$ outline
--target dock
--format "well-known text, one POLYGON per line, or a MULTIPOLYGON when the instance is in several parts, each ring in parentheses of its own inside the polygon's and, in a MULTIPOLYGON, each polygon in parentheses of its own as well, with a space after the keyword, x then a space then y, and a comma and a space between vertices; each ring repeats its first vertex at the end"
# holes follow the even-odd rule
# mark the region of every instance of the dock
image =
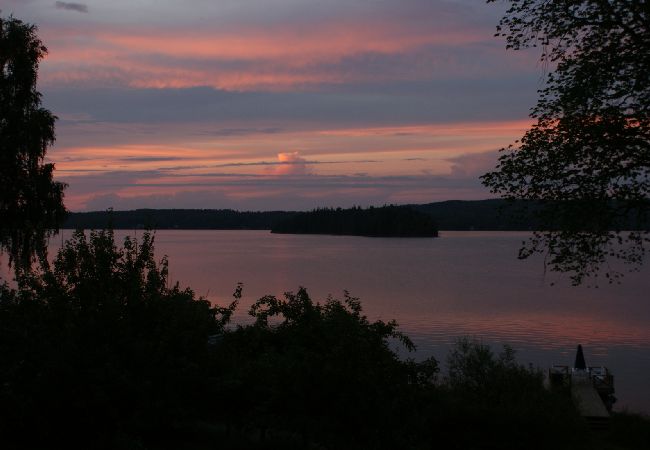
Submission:
POLYGON ((571 379, 571 395, 574 402, 580 413, 589 423, 592 428, 599 428, 607 426, 610 415, 600 395, 594 386, 591 378, 586 374, 577 374, 573 373, 571 379))
POLYGON ((615 401, 614 392, 614 377, 606 367, 586 367, 581 346, 578 346, 576 361, 573 368, 566 366, 554 366, 549 369, 549 381, 552 388, 562 386, 570 388, 571 396, 582 417, 586 419, 592 428, 604 428, 608 426, 612 406, 615 401))

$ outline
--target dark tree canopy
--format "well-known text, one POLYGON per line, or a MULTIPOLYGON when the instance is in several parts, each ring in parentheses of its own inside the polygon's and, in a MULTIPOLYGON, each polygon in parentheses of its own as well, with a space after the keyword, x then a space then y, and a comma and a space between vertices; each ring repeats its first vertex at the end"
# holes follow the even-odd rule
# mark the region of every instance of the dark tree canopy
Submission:
POLYGON ((145 435, 152 429, 162 432, 170 428, 173 420, 182 421, 196 412, 210 410, 218 401, 205 398, 203 394, 212 381, 205 373, 209 336, 222 331, 240 297, 241 287, 236 290, 234 303, 229 307, 214 307, 205 299, 196 297, 193 290, 170 283, 167 258, 156 260, 154 256, 154 236, 147 232, 138 240, 126 238, 121 248, 116 245, 113 231, 76 232, 61 249, 50 267, 29 272, 18 291, 9 290, 6 285, 0 285, 0 441, 0 447, 9 449, 54 447, 112 449, 145 447, 118 445, 122 434, 145 435))
POLYGON ((323 234, 342 235, 350 235, 374 237, 434 237, 438 235, 437 226, 429 215, 409 207, 387 205, 376 208, 372 206, 366 209, 355 207, 347 209, 337 208, 319 208, 309 212, 303 212, 297 213, 275 224, 272 229, 273 233, 323 234))
POLYGON ((41 106, 41 95, 36 89, 38 65, 47 51, 36 34, 37 28, 11 17, 7 18, 0 17, 0 187, 0 251, 7 251, 19 274, 29 267, 35 255, 44 260, 47 237, 56 232, 65 212, 62 200, 65 184, 53 181, 54 164, 44 162, 46 152, 55 140, 54 125, 56 117, 49 111, 41 106))
MULTIPOLYGON (((579 284, 588 276, 597 275, 609 256, 618 258, 638 269, 643 259, 647 242, 650 183, 650 3, 645 0, 590 0, 572 1, 510 0, 508 9, 497 28, 497 36, 506 37, 507 47, 517 50, 532 47, 541 47, 541 61, 549 72, 545 85, 539 92, 539 100, 530 115, 537 121, 516 144, 504 149, 496 170, 482 176, 485 186, 507 198, 541 201, 545 206, 541 214, 544 231, 538 232, 520 252, 523 259, 533 253, 545 252, 550 269, 570 273, 574 284, 579 284), (632 225, 633 231, 620 231, 621 224, 632 225)), ((619 271, 608 269, 606 275, 611 279, 620 276, 619 271)))

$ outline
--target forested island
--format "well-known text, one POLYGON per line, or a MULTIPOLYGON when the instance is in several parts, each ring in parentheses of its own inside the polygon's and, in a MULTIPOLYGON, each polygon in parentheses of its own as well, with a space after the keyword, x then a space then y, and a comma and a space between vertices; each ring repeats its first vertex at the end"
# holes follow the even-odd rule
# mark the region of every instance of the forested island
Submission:
POLYGON ((355 207, 347 209, 337 208, 321 208, 308 212, 298 213, 280 222, 271 229, 272 233, 316 234, 349 235, 375 237, 435 237, 439 234, 437 228, 432 218, 424 213, 408 207, 390 205, 376 208, 372 207, 366 209, 355 207))

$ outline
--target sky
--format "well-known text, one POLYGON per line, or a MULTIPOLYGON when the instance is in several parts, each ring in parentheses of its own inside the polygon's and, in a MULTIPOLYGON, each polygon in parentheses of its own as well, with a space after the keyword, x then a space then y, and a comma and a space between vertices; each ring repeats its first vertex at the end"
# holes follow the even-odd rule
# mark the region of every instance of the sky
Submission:
POLYGON ((484 199, 492 196, 477 177, 495 167, 499 149, 519 139, 532 121, 528 116, 544 76, 536 51, 506 51, 504 40, 494 37, 496 25, 506 6, 502 3, 485 4, 483 0, 95 0, 72 2, 45 0, 1 0, 0 12, 39 26, 38 33, 50 52, 40 65, 38 88, 43 94, 43 104, 57 116, 57 143, 48 151, 47 160, 56 163, 56 179, 68 183, 65 204, 72 211, 148 208, 231 208, 241 210, 303 210, 317 207, 419 203, 456 199, 484 199))

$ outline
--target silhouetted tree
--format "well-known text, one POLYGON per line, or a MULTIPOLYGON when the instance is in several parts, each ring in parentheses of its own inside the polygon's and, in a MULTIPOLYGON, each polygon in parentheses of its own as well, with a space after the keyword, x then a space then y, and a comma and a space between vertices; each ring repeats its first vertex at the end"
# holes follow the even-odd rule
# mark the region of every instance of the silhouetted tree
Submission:
MULTIPOLYGON (((650 12, 648 1, 579 0, 573 1, 508 0, 510 6, 497 28, 497 36, 506 37, 507 48, 518 49, 538 46, 542 48, 541 62, 551 70, 531 116, 538 120, 516 144, 504 149, 496 170, 482 177, 484 184, 506 198, 534 200, 540 203, 543 231, 536 234, 520 252, 522 259, 536 252, 546 252, 548 264, 552 270, 570 273, 574 285, 583 282, 585 277, 597 275, 607 257, 617 257, 636 268, 643 260, 650 227, 650 70, 650 12), (629 229, 633 231, 620 232, 622 225, 629 229)), ((611 279, 620 276, 620 272, 610 269, 606 274, 611 279)))
POLYGON ((56 232, 64 216, 63 196, 64 184, 53 181, 54 164, 44 162, 46 150, 55 140, 54 128, 55 118, 50 111, 41 107, 41 95, 36 89, 38 64, 48 51, 37 36, 35 26, 11 17, 0 19, 0 251, 7 251, 18 275, 29 268, 35 255, 45 262, 46 238, 56 232))
POLYGON ((223 332, 237 301, 227 308, 214 307, 206 300, 196 297, 192 290, 169 284, 166 257, 157 262, 154 257, 154 237, 147 232, 139 242, 126 238, 122 248, 117 248, 112 231, 91 232, 89 237, 79 230, 60 250, 52 267, 26 274, 24 282, 15 292, 0 285, 0 446, 34 448, 65 443, 66 448, 116 448, 119 440, 136 443, 155 439, 162 434, 168 437, 174 425, 197 416, 214 406, 208 394, 211 382, 206 373, 210 336, 223 332))
POLYGON ((413 399, 419 386, 415 381, 427 385, 437 372, 437 365, 433 359, 422 364, 400 361, 391 344, 395 338, 411 350, 414 344, 398 330, 395 322, 369 321, 362 313, 360 302, 346 293, 343 301, 330 298, 323 304, 313 302, 305 289, 301 288, 297 293, 286 293, 284 299, 266 295, 252 306, 250 312, 256 323, 227 333, 215 356, 220 369, 215 372, 224 374, 222 386, 227 389, 218 396, 233 407, 229 410, 222 410, 222 420, 267 431, 271 434, 297 434, 303 441, 334 448, 401 448, 414 437, 410 421, 414 408, 413 399))
POLYGON ((319 208, 309 212, 296 213, 283 220, 276 223, 272 229, 273 233, 326 234, 339 235, 353 235, 379 237, 434 237, 438 235, 437 227, 429 215, 409 207, 389 205, 376 208, 372 207, 365 209, 358 207, 346 209, 319 208))
POLYGON ((447 356, 448 374, 443 388, 448 396, 443 402, 447 409, 438 416, 441 441, 453 442, 456 448, 480 448, 519 449, 524 441, 527 448, 546 448, 560 445, 569 448, 580 448, 586 429, 567 393, 551 392, 543 386, 543 374, 540 370, 520 365, 516 360, 514 350, 506 345, 498 356, 486 345, 476 340, 466 337, 458 340, 447 356))

